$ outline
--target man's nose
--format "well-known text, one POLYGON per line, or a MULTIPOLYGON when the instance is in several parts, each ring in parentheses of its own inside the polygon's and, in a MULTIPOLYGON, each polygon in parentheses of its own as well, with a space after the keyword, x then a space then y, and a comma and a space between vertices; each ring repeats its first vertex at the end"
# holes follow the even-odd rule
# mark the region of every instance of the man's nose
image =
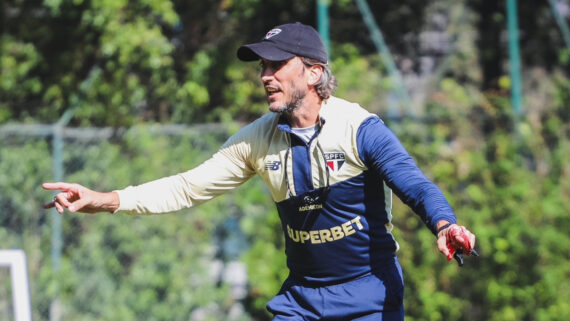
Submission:
POLYGON ((262 69, 260 73, 261 80, 264 81, 272 79, 274 75, 274 71, 272 68, 266 67, 262 69))

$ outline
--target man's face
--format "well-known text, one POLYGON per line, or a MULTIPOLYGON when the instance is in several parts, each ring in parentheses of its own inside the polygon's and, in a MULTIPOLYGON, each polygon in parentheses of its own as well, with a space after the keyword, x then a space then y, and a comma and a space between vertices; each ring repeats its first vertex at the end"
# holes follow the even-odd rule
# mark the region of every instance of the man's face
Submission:
POLYGON ((275 112, 291 112, 302 105, 304 99, 308 91, 308 86, 306 76, 306 69, 300 58, 295 57, 285 61, 270 61, 262 59, 260 62, 261 72, 261 78, 267 95, 270 111, 275 112))

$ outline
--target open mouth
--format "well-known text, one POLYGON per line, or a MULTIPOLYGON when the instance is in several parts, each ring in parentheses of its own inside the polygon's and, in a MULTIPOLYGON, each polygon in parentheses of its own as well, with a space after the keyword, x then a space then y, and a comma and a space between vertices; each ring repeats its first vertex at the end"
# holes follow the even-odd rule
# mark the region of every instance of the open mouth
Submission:
POLYGON ((266 86, 265 88, 267 96, 270 98, 280 92, 280 90, 276 87, 270 86, 266 86))

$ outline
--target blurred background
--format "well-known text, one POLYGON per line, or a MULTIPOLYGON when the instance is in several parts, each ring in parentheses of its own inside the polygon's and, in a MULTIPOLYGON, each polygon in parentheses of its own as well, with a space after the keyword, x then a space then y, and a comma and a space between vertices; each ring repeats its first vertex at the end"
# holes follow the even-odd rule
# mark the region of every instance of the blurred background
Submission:
MULTIPOLYGON (((41 189, 41 182, 62 180, 80 183, 97 190, 110 191, 190 169, 209 157, 230 134, 267 111, 257 63, 240 63, 234 54, 241 44, 257 41, 274 25, 297 21, 315 26, 329 47, 332 69, 340 83, 335 95, 356 102, 378 115, 392 128, 429 178, 439 185, 456 211, 459 221, 477 234, 480 258, 468 258, 462 268, 438 254, 433 236, 414 213, 396 199, 394 211, 395 235, 401 246, 399 254, 404 271, 406 320, 494 320, 570 320, 570 35, 570 0, 431 0, 427 1, 291 0, 1 0, 0 5, 0 248, 25 250, 33 320, 270 320, 264 305, 276 293, 287 274, 283 249, 284 242, 278 216, 263 184, 257 177, 234 191, 200 207, 171 214, 142 217, 70 214, 60 215, 42 208, 54 195, 41 189)), ((0 267, 0 320, 15 319, 9 268, 0 267)))

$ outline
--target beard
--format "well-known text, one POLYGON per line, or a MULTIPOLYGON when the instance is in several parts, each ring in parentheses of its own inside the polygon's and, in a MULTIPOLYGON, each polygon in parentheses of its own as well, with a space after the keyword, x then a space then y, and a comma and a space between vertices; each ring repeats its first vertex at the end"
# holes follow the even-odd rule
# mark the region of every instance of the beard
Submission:
POLYGON ((291 96, 291 99, 281 106, 272 109, 273 112, 284 114, 290 114, 297 109, 303 104, 306 94, 306 92, 297 88, 296 87, 291 96))

